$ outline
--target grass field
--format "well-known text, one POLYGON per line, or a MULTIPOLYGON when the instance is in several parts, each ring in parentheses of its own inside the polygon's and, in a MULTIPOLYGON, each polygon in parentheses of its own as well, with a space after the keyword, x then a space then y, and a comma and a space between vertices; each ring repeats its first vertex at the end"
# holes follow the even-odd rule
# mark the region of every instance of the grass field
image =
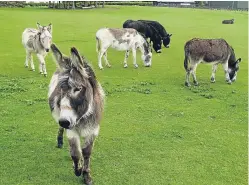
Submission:
POLYGON ((248 122, 247 118, 248 110, 248 17, 247 12, 220 11, 147 7, 120 7, 114 6, 102 9, 73 11, 69 10, 23 9, 0 9, 1 34, 0 55, 0 120, 1 126, 0 151, 0 185, 44 184, 48 185, 81 184, 81 178, 77 178, 73 173, 71 160, 66 139, 63 149, 56 149, 57 125, 51 116, 47 101, 48 84, 52 74, 55 70, 55 64, 52 59, 51 53, 46 57, 48 75, 47 79, 38 74, 38 58, 34 57, 36 72, 32 72, 24 68, 25 52, 21 42, 21 34, 26 27, 35 27, 37 20, 43 25, 53 22, 53 41, 60 48, 62 52, 68 55, 70 47, 76 46, 94 67, 98 79, 102 83, 107 95, 104 118, 101 124, 100 134, 95 143, 91 163, 92 176, 96 185, 228 185, 247 185, 247 154, 248 122), (173 33, 171 45, 169 49, 164 48, 161 54, 153 53, 153 60, 151 69, 143 67, 139 52, 137 56, 139 68, 135 70, 132 65, 132 57, 130 56, 127 69, 123 69, 124 52, 109 50, 108 55, 112 68, 101 71, 97 68, 97 57, 95 49, 95 32, 102 27, 121 27, 125 19, 147 19, 156 20, 163 24, 168 32, 173 33), (184 47, 185 42, 193 37, 212 38, 224 38, 235 48, 236 56, 242 58, 237 81, 231 85, 226 84, 222 66, 218 67, 215 84, 210 84, 211 66, 205 65, 199 65, 197 71, 197 78, 201 86, 188 88, 184 87, 185 71, 183 67, 184 47), (222 25, 221 20, 235 18, 235 25, 222 25))

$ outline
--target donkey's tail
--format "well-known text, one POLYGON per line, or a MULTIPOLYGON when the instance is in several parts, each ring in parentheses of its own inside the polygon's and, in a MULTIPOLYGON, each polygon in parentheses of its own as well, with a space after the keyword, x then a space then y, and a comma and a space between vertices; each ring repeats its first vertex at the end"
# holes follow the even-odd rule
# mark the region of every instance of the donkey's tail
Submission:
POLYGON ((98 53, 100 51, 101 47, 101 43, 98 37, 96 37, 96 52, 98 53))
POLYGON ((185 51, 185 56, 184 63, 184 67, 187 73, 188 69, 189 55, 188 54, 186 50, 185 51))

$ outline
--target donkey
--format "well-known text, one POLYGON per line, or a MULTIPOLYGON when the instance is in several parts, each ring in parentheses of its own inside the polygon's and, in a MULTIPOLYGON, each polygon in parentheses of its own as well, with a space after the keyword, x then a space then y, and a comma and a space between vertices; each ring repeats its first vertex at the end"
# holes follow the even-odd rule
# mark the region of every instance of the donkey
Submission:
POLYGON ((84 183, 90 185, 92 181, 90 174, 90 159, 91 153, 95 139, 99 133, 100 123, 104 107, 104 92, 100 84, 96 79, 95 73, 86 61, 84 57, 80 55, 76 48, 71 48, 71 56, 69 57, 62 54, 56 45, 52 44, 51 47, 53 57, 57 64, 57 70, 53 75, 50 82, 48 95, 49 99, 49 104, 53 118, 59 125, 59 129, 57 139, 58 148, 62 148, 63 144, 63 133, 65 128, 70 147, 70 152, 73 163, 75 176, 83 175, 84 183), (84 137, 84 142, 82 150, 80 146, 80 137, 84 137))
POLYGON ((167 48, 171 47, 170 46, 170 43, 172 34, 167 33, 165 29, 159 22, 150 20, 137 20, 143 22, 152 26, 157 30, 159 34, 163 41, 163 45, 167 48))
POLYGON ((225 78, 228 84, 230 84, 236 80, 238 69, 239 71, 239 63, 241 62, 241 58, 240 58, 236 60, 234 49, 223 39, 204 39, 194 38, 186 43, 184 48, 185 52, 184 67, 186 71, 186 79, 185 84, 186 86, 190 86, 189 79, 190 74, 192 74, 193 80, 195 85, 199 85, 198 84, 196 77, 196 69, 198 64, 201 63, 213 64, 212 71, 211 82, 214 83, 215 81, 215 75, 217 68, 218 64, 222 64, 223 68, 225 72, 225 78), (188 69, 188 62, 190 62, 190 66, 188 69))
POLYGON ((224 20, 223 19, 222 24, 234 24, 234 19, 230 19, 232 20, 224 20))
POLYGON ((38 30, 33 28, 26 28, 23 33, 22 36, 22 43, 26 51, 26 56, 25 67, 28 68, 29 66, 28 62, 30 61, 31 69, 33 71, 35 71, 35 67, 33 61, 32 53, 36 54, 39 60, 40 64, 39 66, 40 74, 47 76, 47 73, 45 64, 45 60, 44 60, 46 56, 49 51, 52 40, 52 26, 51 22, 48 26, 41 26, 38 22, 37 24, 38 30))
POLYGON ((152 55, 149 43, 147 41, 143 36, 134 29, 130 28, 122 28, 118 29, 112 28, 100 28, 96 33, 96 48, 98 55, 98 65, 100 69, 104 69, 103 68, 101 59, 103 55, 107 66, 111 68, 111 66, 108 61, 107 56, 107 49, 110 47, 120 51, 126 51, 125 56, 124 63, 124 67, 126 68, 128 67, 127 63, 127 59, 129 55, 130 50, 132 50, 133 56, 133 63, 135 68, 139 67, 138 66, 136 62, 136 49, 139 48, 142 54, 141 57, 146 67, 150 67, 152 62, 152 55))
POLYGON ((148 24, 144 22, 131 20, 126 20, 123 24, 123 28, 132 28, 136 30, 144 35, 145 35, 146 40, 148 37, 150 40, 150 44, 152 41, 153 45, 153 49, 157 52, 155 53, 161 53, 162 38, 161 37, 156 28, 152 25, 148 24))

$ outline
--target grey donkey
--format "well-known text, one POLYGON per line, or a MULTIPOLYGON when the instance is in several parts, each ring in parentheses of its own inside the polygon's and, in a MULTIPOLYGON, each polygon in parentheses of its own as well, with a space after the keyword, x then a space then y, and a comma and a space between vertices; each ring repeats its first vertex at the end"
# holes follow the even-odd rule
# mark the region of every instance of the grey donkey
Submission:
POLYGON ((95 138, 96 138, 99 132, 101 119, 104 108, 104 92, 100 84, 97 80, 94 72, 84 57, 80 55, 76 48, 72 47, 71 50, 71 56, 69 57, 62 54, 55 44, 51 44, 51 51, 58 67, 52 77, 50 82, 48 95, 49 99, 49 104, 53 118, 59 125, 59 129, 57 138, 58 146, 61 149, 63 145, 63 133, 66 128, 66 133, 70 147, 70 152, 73 162, 74 172, 76 176, 80 176, 82 173, 84 183, 88 185, 92 184, 92 180, 90 174, 90 158, 95 138), (84 139, 82 148, 81 149, 80 138, 84 139))
POLYGON ((37 25, 38 29, 30 28, 26 28, 23 33, 22 36, 22 43, 25 49, 26 53, 25 67, 28 68, 29 66, 29 62, 30 60, 31 70, 35 72, 35 69, 33 61, 32 53, 36 54, 38 58, 40 63, 39 66, 40 74, 47 76, 46 66, 45 62, 45 58, 47 54, 49 51, 52 40, 52 23, 47 26, 41 26, 38 22, 37 25))

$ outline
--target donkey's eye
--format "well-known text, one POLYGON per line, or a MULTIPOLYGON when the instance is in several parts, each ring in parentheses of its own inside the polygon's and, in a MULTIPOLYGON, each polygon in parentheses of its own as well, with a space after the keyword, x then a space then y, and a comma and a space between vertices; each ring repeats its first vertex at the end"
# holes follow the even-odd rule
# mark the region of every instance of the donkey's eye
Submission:
POLYGON ((73 92, 74 90, 74 92, 78 92, 83 88, 74 88, 73 92))

